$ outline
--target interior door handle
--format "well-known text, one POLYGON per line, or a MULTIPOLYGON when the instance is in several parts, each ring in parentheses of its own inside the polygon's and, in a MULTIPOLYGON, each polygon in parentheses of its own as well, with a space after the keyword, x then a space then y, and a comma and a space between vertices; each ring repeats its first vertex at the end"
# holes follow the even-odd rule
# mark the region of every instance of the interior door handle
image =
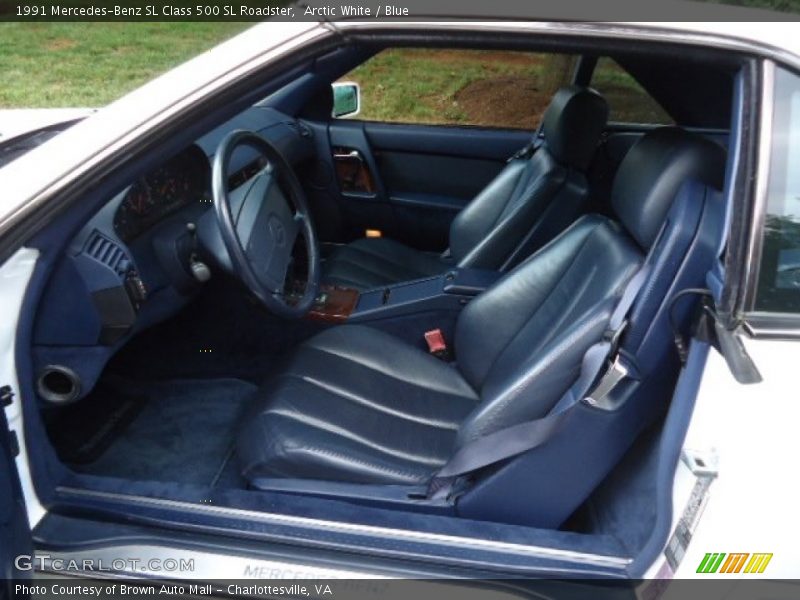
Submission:
POLYGON ((363 158, 358 150, 353 150, 348 153, 334 152, 333 157, 334 160, 351 160, 355 159, 363 163, 363 158))
POLYGON ((375 194, 376 190, 374 179, 366 162, 359 150, 346 147, 333 147, 332 155, 341 191, 345 193, 375 194))

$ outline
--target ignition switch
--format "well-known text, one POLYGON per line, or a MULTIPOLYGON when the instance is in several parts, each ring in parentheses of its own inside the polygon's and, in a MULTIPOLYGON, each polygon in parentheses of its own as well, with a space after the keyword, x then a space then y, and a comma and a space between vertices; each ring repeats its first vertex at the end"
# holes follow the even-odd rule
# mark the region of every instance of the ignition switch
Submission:
POLYGON ((189 265, 192 276, 199 282, 204 283, 210 280, 211 276, 211 271, 207 264, 206 264, 199 259, 196 252, 197 246, 197 228, 195 224, 190 222, 185 225, 191 239, 191 246, 192 250, 189 259, 189 265))

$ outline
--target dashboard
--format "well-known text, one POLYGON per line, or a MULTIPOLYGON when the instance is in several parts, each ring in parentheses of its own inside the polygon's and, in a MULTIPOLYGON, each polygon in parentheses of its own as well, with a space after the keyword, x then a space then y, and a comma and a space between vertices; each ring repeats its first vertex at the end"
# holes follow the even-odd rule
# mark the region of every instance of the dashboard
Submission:
MULTIPOLYGON (((109 358, 135 334, 178 313, 202 288, 207 277, 198 276, 198 263, 205 261, 212 275, 225 267, 213 263, 196 233, 205 225, 216 226, 211 190, 211 164, 221 140, 233 129, 246 129, 258 132, 273 143, 292 165, 308 164, 317 153, 313 132, 308 126, 271 108, 255 106, 210 132, 125 185, 88 220, 72 239, 53 271, 38 307, 34 331, 34 370, 42 376, 53 364, 73 372, 81 383, 78 396, 82 397, 91 390, 109 358)), ((227 186, 231 190, 241 186, 264 166, 263 158, 257 150, 244 148, 231 157, 227 186)))
POLYGON ((201 202, 210 198, 210 169, 208 159, 199 146, 193 145, 146 175, 140 178, 129 188, 116 211, 113 222, 114 230, 120 240, 126 243, 131 242, 168 216, 193 202, 201 202))

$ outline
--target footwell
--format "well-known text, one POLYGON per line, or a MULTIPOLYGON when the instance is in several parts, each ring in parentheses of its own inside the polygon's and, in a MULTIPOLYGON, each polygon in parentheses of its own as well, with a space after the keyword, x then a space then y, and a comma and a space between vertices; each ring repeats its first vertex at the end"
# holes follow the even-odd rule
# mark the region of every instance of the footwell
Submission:
MULTIPOLYGON (((213 379, 208 380, 174 380, 162 382, 116 382, 95 392, 105 397, 93 398, 94 402, 105 401, 120 408, 109 412, 114 424, 101 423, 87 415, 81 441, 74 434, 67 439, 52 437, 61 458, 77 471, 89 474, 139 480, 165 481, 214 486, 243 487, 233 451, 233 445, 241 418, 257 388, 254 384, 236 379, 213 379)), ((81 410, 80 402, 73 410, 81 410)))

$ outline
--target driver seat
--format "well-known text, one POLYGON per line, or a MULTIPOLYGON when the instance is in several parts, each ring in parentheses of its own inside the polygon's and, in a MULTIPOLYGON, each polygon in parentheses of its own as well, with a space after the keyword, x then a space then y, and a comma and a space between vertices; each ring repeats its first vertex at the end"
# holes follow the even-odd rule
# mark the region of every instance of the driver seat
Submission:
POLYGON ((323 264, 323 282, 363 290, 438 275, 455 266, 499 270, 538 249, 576 219, 583 210, 588 196, 588 186, 584 173, 591 161, 607 119, 608 105, 601 95, 588 88, 569 86, 560 89, 554 96, 543 118, 544 143, 538 150, 512 159, 496 178, 455 217, 450 228, 450 249, 443 256, 420 251, 386 238, 364 238, 339 248, 323 264))
MULTIPOLYGON (((611 200, 617 219, 588 214, 462 309, 457 322, 453 344, 457 363, 447 363, 397 338, 368 326, 346 325, 330 328, 300 346, 283 370, 262 389, 255 410, 242 429, 237 446, 245 478, 256 488, 271 489, 279 478, 367 484, 423 485, 466 443, 509 426, 547 415, 577 377, 584 352, 602 338, 618 299, 647 256, 656 267, 643 287, 648 310, 663 311, 663 297, 662 286, 671 283, 686 251, 677 247, 670 232, 659 234, 681 185, 691 179, 719 187, 724 169, 724 150, 715 144, 677 128, 661 128, 648 133, 628 152, 614 181, 611 200)), ((559 453, 547 462, 545 471, 565 476, 562 488, 542 487, 542 507, 525 500, 525 519, 540 525, 557 526, 589 492, 642 425, 641 414, 622 430, 609 429, 615 414, 597 416, 590 407, 592 427, 561 442, 569 428, 565 425, 558 438, 530 454, 556 447, 559 453), (575 466, 568 447, 594 436, 598 447, 575 466), (594 471, 582 475, 583 464, 594 471)), ((649 336, 653 322, 663 323, 663 313, 645 313, 636 305, 649 336)), ((659 348, 671 347, 667 336, 659 334, 659 348)), ((682 223, 669 219, 670 226, 682 231, 682 223)), ((470 507, 469 492, 458 505, 470 507)))

